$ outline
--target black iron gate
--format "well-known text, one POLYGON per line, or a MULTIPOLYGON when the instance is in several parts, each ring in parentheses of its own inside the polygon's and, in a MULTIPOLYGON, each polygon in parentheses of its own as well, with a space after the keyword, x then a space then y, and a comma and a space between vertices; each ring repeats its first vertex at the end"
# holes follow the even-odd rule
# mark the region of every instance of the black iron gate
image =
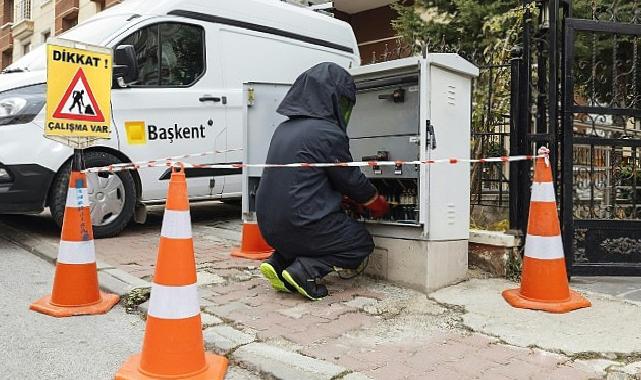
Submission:
POLYGON ((608 14, 608 21, 599 20, 598 8, 593 10, 593 20, 570 18, 565 19, 565 48, 563 98, 562 180, 563 192, 562 206, 564 243, 571 265, 571 273, 575 275, 641 275, 641 50, 641 15, 630 1, 628 12, 614 7, 608 14), (631 15, 628 20, 618 19, 625 14, 631 15))
MULTIPOLYGON (((513 53, 511 154, 531 153, 542 145, 550 146, 556 185, 559 196, 563 235, 568 268, 571 275, 641 275, 641 0, 573 0, 523 0, 525 14, 522 44, 513 53)), ((526 231, 531 167, 526 163, 513 163, 510 171, 518 174, 511 177, 510 218, 512 228, 526 231)))

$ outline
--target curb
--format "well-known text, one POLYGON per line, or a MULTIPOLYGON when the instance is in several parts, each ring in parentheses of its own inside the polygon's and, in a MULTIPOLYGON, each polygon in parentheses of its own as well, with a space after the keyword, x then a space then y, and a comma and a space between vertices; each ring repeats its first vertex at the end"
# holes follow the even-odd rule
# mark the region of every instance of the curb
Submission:
MULTIPOLYGON (((123 297, 133 290, 141 288, 151 288, 151 283, 138 278, 97 259, 96 263, 98 271, 98 276, 100 288, 104 291, 116 294, 123 297)), ((4 223, 0 222, 0 237, 19 246, 29 252, 55 265, 58 252, 57 244, 52 244, 48 241, 32 234, 24 232, 4 223)))

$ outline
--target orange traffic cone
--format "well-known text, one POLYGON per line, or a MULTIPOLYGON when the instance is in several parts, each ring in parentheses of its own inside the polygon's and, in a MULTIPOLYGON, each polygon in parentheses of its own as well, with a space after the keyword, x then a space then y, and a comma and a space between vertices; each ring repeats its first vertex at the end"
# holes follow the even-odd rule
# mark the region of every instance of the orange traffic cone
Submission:
MULTIPOLYGON (((536 162, 533 182, 527 235, 526 240, 522 274, 521 289, 507 290, 503 292, 503 296, 508 303, 514 307, 546 311, 553 313, 564 313, 581 308, 590 307, 591 303, 580 294, 569 289, 564 254, 553 183, 552 171, 547 158, 538 158, 536 162)), ((550 150, 541 147, 539 154, 547 154, 550 150)))
POLYGON ((271 257, 274 252, 274 250, 264 239, 260 231, 257 223, 253 221, 245 221, 243 224, 241 242, 241 247, 231 252, 231 256, 257 260, 263 260, 271 257))
POLYGON ((67 198, 52 294, 44 297, 30 305, 30 309, 48 315, 56 317, 103 314, 109 311, 120 300, 118 295, 104 293, 99 290, 95 257, 95 251, 89 205, 86 175, 78 171, 72 171, 70 176, 69 187, 67 198))
POLYGON ((130 357, 116 374, 115 379, 193 379, 204 380, 223 379, 228 368, 228 360, 224 357, 206 353, 204 348, 198 291, 196 280, 196 269, 186 182, 184 170, 174 170, 170 180, 165 214, 164 215, 156 268, 150 297, 145 336, 141 353, 130 357))

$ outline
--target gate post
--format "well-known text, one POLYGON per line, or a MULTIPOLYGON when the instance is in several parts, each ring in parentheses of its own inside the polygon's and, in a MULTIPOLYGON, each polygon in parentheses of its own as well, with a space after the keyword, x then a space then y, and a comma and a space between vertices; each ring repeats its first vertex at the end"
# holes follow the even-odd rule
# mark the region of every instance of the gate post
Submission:
MULTIPOLYGON (((510 101, 510 155, 514 155, 521 153, 520 149, 523 137, 520 131, 519 125, 521 120, 522 88, 521 77, 523 61, 523 49, 519 46, 515 46, 511 52, 511 79, 510 92, 511 96, 510 101)), ((520 162, 511 162, 509 170, 510 175, 509 191, 509 226, 510 230, 522 232, 524 226, 520 224, 521 219, 519 214, 522 209, 522 202, 519 189, 521 184, 519 177, 520 162)))

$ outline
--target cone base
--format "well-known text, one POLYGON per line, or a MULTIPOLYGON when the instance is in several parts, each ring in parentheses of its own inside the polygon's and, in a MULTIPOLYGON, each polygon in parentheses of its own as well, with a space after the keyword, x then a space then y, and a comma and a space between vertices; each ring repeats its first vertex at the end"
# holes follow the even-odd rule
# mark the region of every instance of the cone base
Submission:
POLYGON ((247 252, 240 250, 242 249, 237 249, 232 251, 231 256, 242 258, 257 260, 263 260, 267 259, 273 255, 274 251, 274 250, 254 252, 247 252))
POLYGON ((223 380, 227 371, 228 365, 228 359, 224 357, 208 353, 205 353, 205 358, 208 365, 207 370, 196 375, 184 377, 182 376, 170 376, 157 375, 152 377, 139 371, 141 356, 140 354, 134 355, 129 358, 118 371, 115 376, 115 380, 142 380, 165 379, 179 379, 202 380, 223 380))
POLYGON ((571 311, 592 306, 591 302, 577 292, 570 290, 570 297, 567 301, 561 302, 547 302, 531 300, 524 298, 521 294, 519 289, 505 290, 502 294, 505 300, 513 307, 518 308, 547 311, 546 312, 559 314, 563 313, 567 313, 571 311))
POLYGON ((71 306, 62 307, 51 304, 51 295, 48 295, 36 301, 30 305, 30 309, 40 313, 58 318, 88 315, 94 315, 105 314, 115 306, 120 301, 120 297, 117 295, 100 292, 101 300, 97 303, 92 305, 75 307, 71 306))

